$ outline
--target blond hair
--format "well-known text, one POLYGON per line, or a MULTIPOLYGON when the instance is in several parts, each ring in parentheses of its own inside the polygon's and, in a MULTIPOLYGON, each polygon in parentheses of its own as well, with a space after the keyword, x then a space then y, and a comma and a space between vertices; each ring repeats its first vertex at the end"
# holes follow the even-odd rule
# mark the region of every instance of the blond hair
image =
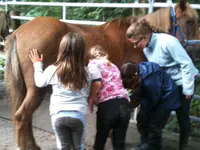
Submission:
POLYGON ((147 35, 148 34, 152 33, 153 31, 151 27, 147 21, 146 20, 142 20, 142 21, 134 23, 128 28, 126 34, 127 38, 139 39, 147 35))
POLYGON ((102 46, 98 45, 94 45, 96 46, 93 46, 89 49, 88 54, 88 58, 89 60, 96 59, 100 59, 105 58, 107 63, 107 65, 109 65, 110 67, 111 63, 108 59, 109 59, 109 57, 108 53, 104 50, 102 46))

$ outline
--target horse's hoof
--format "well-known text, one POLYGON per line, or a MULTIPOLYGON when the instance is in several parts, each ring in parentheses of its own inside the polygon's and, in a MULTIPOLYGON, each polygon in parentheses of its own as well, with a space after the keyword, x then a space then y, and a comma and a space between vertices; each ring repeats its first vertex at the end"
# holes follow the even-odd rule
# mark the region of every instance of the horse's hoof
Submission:
POLYGON ((37 146, 32 150, 41 150, 41 148, 37 146))
POLYGON ((33 146, 35 147, 31 147, 27 149, 29 150, 41 150, 41 148, 39 146, 35 145, 33 146))

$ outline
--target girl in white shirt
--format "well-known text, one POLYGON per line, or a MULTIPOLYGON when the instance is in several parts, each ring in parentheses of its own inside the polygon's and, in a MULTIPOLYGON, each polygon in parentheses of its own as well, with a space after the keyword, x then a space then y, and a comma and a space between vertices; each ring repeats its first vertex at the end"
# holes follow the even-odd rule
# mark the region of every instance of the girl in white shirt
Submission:
POLYGON ((34 73, 34 77, 36 86, 41 87, 45 87, 49 85, 52 85, 53 92, 50 99, 50 112, 52 124, 56 137, 57 145, 58 149, 70 150, 72 146, 76 150, 84 150, 84 138, 86 119, 86 113, 88 104, 87 102, 89 90, 89 79, 87 71, 84 64, 84 60, 85 46, 83 38, 77 33, 69 33, 64 35, 61 41, 57 58, 57 61, 53 64, 49 66, 43 71, 43 54, 39 55, 37 50, 35 48, 31 51, 29 56, 33 63, 35 72, 34 73))

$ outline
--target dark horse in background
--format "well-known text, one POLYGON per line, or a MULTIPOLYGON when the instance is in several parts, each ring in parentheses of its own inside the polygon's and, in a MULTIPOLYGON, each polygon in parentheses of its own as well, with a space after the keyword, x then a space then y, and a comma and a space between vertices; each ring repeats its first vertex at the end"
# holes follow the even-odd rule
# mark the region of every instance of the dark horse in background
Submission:
MULTIPOLYGON (((36 150, 40 149, 35 142, 32 130, 32 117, 33 113, 40 105, 44 96, 47 91, 47 88, 37 88, 34 83, 34 79, 33 75, 34 71, 32 63, 28 56, 30 51, 34 48, 38 49, 44 56, 44 60, 45 68, 49 65, 55 62, 58 52, 59 43, 64 35, 69 32, 78 32, 83 36, 86 43, 86 51, 92 46, 97 44, 102 45, 105 50, 109 53, 112 62, 119 66, 125 61, 131 60, 138 63, 145 60, 145 58, 141 49, 134 48, 128 41, 125 36, 126 30, 130 25, 138 20, 146 18, 154 28, 164 32, 170 33, 173 25, 171 16, 170 15, 170 7, 166 8, 163 8, 151 14, 139 18, 130 16, 125 18, 113 20, 102 25, 96 26, 78 25, 60 22, 59 20, 49 17, 39 17, 22 25, 11 35, 7 38, 5 48, 6 54, 6 64, 5 81, 8 93, 10 97, 13 117, 15 128, 17 147, 21 150, 36 150)), ((185 38, 190 39, 200 39, 200 36, 198 28, 198 17, 197 12, 190 7, 188 3, 183 0, 181 0, 175 7, 176 16, 182 31, 185 38)))
POLYGON ((4 48, 4 45, 3 45, 5 38, 9 33, 9 26, 11 22, 11 18, 10 18, 9 14, 3 11, 0 11, 0 43, 1 41, 0 46, 0 50, 4 48))
POLYGON ((1 41, 0 46, 0 50, 1 52, 4 47, 4 42, 6 37, 20 26, 21 24, 20 20, 12 19, 11 16, 19 16, 20 12, 18 11, 10 11, 4 12, 6 11, 0 11, 0 43, 1 41))

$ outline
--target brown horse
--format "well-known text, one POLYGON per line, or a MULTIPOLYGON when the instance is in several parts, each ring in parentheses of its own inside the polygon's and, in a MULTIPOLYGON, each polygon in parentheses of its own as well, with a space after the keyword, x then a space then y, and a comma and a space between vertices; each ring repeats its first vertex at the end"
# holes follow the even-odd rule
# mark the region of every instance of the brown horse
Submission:
MULTIPOLYGON (((120 66, 125 61, 132 60, 138 63, 145 60, 145 58, 141 49, 134 49, 125 36, 127 28, 134 22, 143 18, 129 17, 122 19, 117 19, 98 26, 94 26, 78 25, 60 22, 59 20, 49 17, 40 17, 28 22, 21 26, 11 35, 7 39, 5 49, 7 54, 6 57, 6 64, 5 81, 8 93, 9 93, 12 104, 13 119, 15 126, 17 145, 20 150, 36 150, 40 149, 35 142, 32 130, 32 117, 33 113, 41 103, 44 96, 48 89, 44 88, 40 89, 35 86, 33 75, 33 66, 28 56, 31 49, 35 48, 44 54, 44 63, 46 67, 54 62, 57 56, 59 43, 64 34, 71 32, 79 32, 84 37, 86 44, 86 50, 92 46, 98 44, 103 46, 105 50, 109 53, 111 61, 120 66)), ((183 33, 187 39, 199 39, 199 34, 197 20, 197 12, 192 9, 185 1, 180 1, 180 3, 175 6, 176 15, 183 33)), ((144 16, 154 28, 158 28, 161 31, 170 32, 172 27, 172 20, 170 14, 170 8, 163 8, 149 15, 144 16)))

